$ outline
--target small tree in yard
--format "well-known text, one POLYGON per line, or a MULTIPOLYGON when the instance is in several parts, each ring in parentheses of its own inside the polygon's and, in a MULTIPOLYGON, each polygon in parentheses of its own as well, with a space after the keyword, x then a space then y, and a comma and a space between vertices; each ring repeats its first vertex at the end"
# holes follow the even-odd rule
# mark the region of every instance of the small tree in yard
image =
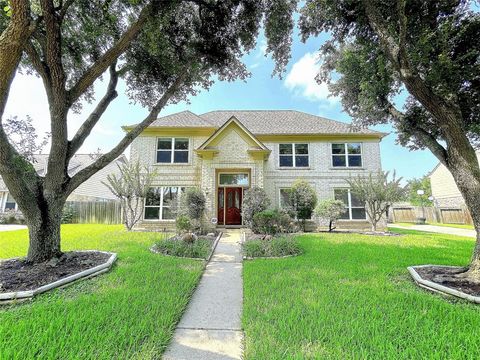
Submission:
POLYGON ((155 121, 163 108, 169 104, 184 100, 213 84, 214 79, 225 80, 245 79, 250 74, 240 58, 254 48, 259 29, 264 26, 268 51, 276 62, 275 72, 282 72, 290 56, 290 39, 294 22, 288 14, 296 8, 293 1, 250 0, 199 1, 195 0, 114 0, 108 1, 0 0, 0 175, 24 215, 29 231, 28 261, 37 263, 61 256, 61 239, 60 228, 62 211, 67 198, 80 185, 123 153, 136 137, 155 121), (29 160, 22 156, 7 135, 3 117, 14 76, 19 71, 35 74, 41 78, 48 100, 51 141, 45 174, 38 174, 29 160), (69 164, 118 94, 117 86, 123 79, 129 98, 148 109, 148 114, 137 122, 111 150, 98 157, 94 162, 72 175, 68 175, 69 164), (103 78, 108 83, 91 113, 86 116, 76 131, 72 131, 70 115, 80 110, 83 101, 94 102, 94 85, 103 78))
POLYGON ((389 172, 380 172, 376 174, 371 173, 366 177, 359 176, 347 180, 350 186, 350 190, 353 195, 355 195, 360 202, 364 202, 367 215, 372 226, 372 231, 377 231, 377 223, 387 214, 388 208, 391 204, 402 199, 404 195, 404 191, 400 185, 401 178, 396 179, 394 172, 391 180, 388 179, 389 172))
POLYGON ((346 212, 345 205, 341 200, 337 200, 329 199, 330 200, 325 200, 319 203, 315 210, 315 215, 321 218, 329 220, 329 232, 335 229, 334 225, 337 220, 346 212))
POLYGON ((293 184, 289 192, 289 202, 293 212, 297 220, 301 221, 302 230, 305 231, 305 225, 306 219, 310 219, 317 203, 317 197, 316 193, 314 189, 309 183, 302 179, 297 179, 293 184))
POLYGON ((142 217, 144 201, 151 186, 153 180, 157 174, 150 171, 148 167, 141 168, 139 161, 131 163, 117 164, 120 172, 118 176, 114 174, 107 175, 107 182, 102 182, 119 200, 122 206, 123 217, 125 226, 129 232, 142 217))
POLYGON ((253 224, 253 219, 256 214, 261 212, 267 209, 270 205, 270 200, 267 195, 264 189, 259 187, 254 187, 245 191, 243 200, 242 205, 242 216, 245 224, 251 229, 253 224))
POLYGON ((190 219, 192 224, 192 228, 198 230, 202 231, 202 225, 204 220, 206 205, 206 199, 205 195, 201 189, 197 188, 188 188, 182 196, 181 201, 181 211, 182 215, 186 215, 190 219))

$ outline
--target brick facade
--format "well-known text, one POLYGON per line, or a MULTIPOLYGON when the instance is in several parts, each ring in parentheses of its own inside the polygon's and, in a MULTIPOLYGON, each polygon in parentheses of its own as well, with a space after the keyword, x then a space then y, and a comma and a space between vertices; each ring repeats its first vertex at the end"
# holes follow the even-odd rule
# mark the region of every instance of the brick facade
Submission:
MULTIPOLYGON (((155 186, 198 186, 205 192, 207 200, 207 218, 217 217, 217 206, 216 202, 218 173, 231 171, 246 172, 250 174, 250 185, 264 187, 274 207, 279 207, 279 196, 281 188, 289 188, 297 178, 302 178, 309 182, 315 189, 320 200, 333 198, 335 188, 344 188, 348 187, 346 180, 350 175, 365 174, 381 170, 379 139, 359 141, 346 138, 342 140, 335 140, 336 143, 349 142, 362 142, 362 159, 363 167, 344 169, 333 168, 331 162, 331 141, 317 140, 309 142, 309 161, 310 167, 305 169, 285 169, 279 167, 279 144, 286 141, 275 142, 271 141, 263 143, 271 152, 266 161, 252 155, 247 151, 252 149, 252 144, 247 142, 235 129, 228 129, 215 146, 216 154, 210 159, 201 157, 194 151, 207 140, 208 136, 194 136, 178 135, 178 137, 186 137, 190 138, 189 163, 184 165, 169 164, 163 165, 155 164, 156 143, 158 135, 151 135, 145 134, 138 137, 131 145, 131 161, 139 160, 142 165, 158 170, 158 176, 154 182, 155 186)), ((149 220, 139 223, 138 228, 157 228, 172 227, 175 223, 171 221, 153 221, 149 220)), ((339 223, 339 227, 350 228, 369 228, 367 221, 344 221, 339 223)))

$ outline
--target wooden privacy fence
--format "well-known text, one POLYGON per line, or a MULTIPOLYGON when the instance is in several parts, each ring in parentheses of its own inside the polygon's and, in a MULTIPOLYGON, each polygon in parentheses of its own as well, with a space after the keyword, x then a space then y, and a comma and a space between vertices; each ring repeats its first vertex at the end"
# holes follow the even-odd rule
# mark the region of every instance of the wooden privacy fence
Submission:
POLYGON ((112 201, 106 202, 89 202, 71 201, 67 201, 65 208, 70 210, 72 214, 71 223, 89 223, 112 224, 119 224, 123 222, 122 210, 119 202, 112 201))
POLYGON ((389 221, 394 222, 415 222, 416 218, 421 217, 425 217, 427 222, 432 223, 461 224, 468 224, 472 225, 473 223, 471 216, 467 209, 461 208, 450 208, 428 207, 421 208, 423 207, 403 206, 394 206, 389 209, 389 221))

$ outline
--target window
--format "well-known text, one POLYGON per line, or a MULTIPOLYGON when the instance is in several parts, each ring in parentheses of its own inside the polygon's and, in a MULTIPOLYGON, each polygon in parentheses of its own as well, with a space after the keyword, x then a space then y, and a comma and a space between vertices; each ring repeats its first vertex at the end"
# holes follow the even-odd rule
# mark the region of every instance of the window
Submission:
POLYGON ((309 149, 308 144, 279 144, 279 163, 280 167, 309 167, 309 149))
POLYGON ((16 210, 16 202, 10 193, 8 193, 7 196, 5 204, 5 208, 4 209, 5 211, 10 210, 16 210))
POLYGON ((249 174, 247 173, 234 174, 232 173, 223 173, 219 174, 219 185, 222 186, 232 186, 230 185, 239 186, 243 186, 248 187, 249 185, 249 174))
POLYGON ((157 148, 156 159, 157 163, 188 163, 189 143, 189 138, 158 138, 157 143, 157 148))
POLYGON ((350 189, 334 189, 334 196, 335 200, 341 200, 345 205, 345 212, 340 219, 351 220, 366 220, 366 213, 364 204, 357 199, 355 195, 351 194, 350 189))
POLYGON ((185 191, 185 187, 153 187, 149 189, 145 202, 144 220, 171 220, 175 219, 176 211, 178 207, 181 194, 185 191))
POLYGON ((281 188, 280 191, 279 204, 281 209, 288 209, 291 207, 290 200, 290 188, 281 188))
POLYGON ((336 144, 332 144, 332 163, 333 167, 362 167, 362 147, 360 143, 338 143, 336 144))

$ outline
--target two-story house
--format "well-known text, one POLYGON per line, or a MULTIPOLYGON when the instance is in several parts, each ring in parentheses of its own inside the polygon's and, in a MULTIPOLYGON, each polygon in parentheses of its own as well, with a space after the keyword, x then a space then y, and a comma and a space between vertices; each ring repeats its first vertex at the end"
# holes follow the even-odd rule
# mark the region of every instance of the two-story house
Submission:
MULTIPOLYGON (((297 111, 229 111, 223 110, 197 115, 189 111, 177 113, 160 118, 150 125, 131 145, 131 161, 140 161, 142 165, 158 169, 158 175, 145 203, 143 219, 138 228, 161 228, 173 226, 175 217, 174 205, 186 187, 199 187, 204 191, 207 201, 207 217, 220 226, 242 226, 241 208, 244 190, 256 186, 264 188, 269 196, 273 207, 282 207, 287 190, 297 178, 302 178, 310 183, 316 190, 320 200, 334 198, 344 201, 346 211, 341 223, 341 227, 369 228, 364 207, 348 190, 347 177, 381 170, 380 150, 379 143, 385 134, 367 129, 359 130, 348 124, 297 111)), ((126 132, 133 127, 125 125, 126 132)))

